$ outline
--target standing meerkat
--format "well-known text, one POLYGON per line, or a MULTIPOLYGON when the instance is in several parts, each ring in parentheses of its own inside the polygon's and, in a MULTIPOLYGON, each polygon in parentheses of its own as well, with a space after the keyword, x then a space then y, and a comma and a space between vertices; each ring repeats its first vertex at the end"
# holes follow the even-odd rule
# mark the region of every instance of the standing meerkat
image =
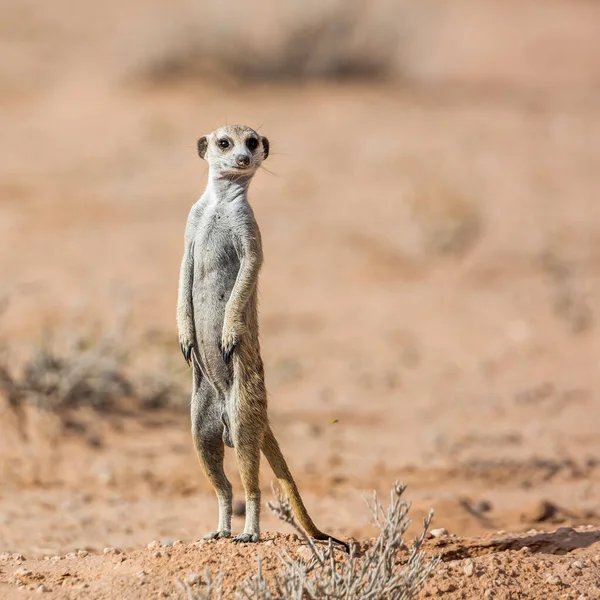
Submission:
POLYGON ((177 316, 180 345, 186 361, 193 366, 193 385, 191 409, 193 439, 200 462, 217 495, 219 507, 219 521, 217 530, 206 535, 205 540, 231 536, 232 488, 223 469, 224 445, 234 448, 246 499, 246 515, 244 531, 233 539, 238 542, 256 542, 259 538, 260 499, 259 474, 261 449, 291 504, 300 523, 309 535, 318 540, 326 540, 330 537, 317 528, 308 514, 293 478, 269 424, 263 366, 260 351, 257 308, 257 281, 263 258, 260 232, 246 194, 252 178, 269 153, 269 141, 246 126, 226 126, 198 139, 198 154, 209 163, 209 178, 205 192, 190 211, 185 232, 185 247, 180 273, 177 316))

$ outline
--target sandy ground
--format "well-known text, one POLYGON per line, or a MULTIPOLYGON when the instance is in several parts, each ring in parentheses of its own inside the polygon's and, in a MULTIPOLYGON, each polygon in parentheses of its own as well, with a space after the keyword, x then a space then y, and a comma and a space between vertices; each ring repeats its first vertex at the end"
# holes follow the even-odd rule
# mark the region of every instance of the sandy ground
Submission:
MULTIPOLYGON (((132 309, 132 324, 125 343, 147 345, 169 360, 176 377, 187 377, 176 343, 174 308, 184 222, 206 181, 206 168, 195 153, 195 139, 226 121, 253 125, 271 140, 272 154, 253 184, 251 198, 262 232, 266 260, 261 278, 262 341, 274 428, 316 523, 333 534, 365 541, 373 535, 362 494, 385 493, 397 478, 407 483, 415 524, 433 507, 436 527, 444 527, 455 537, 428 541, 430 553, 445 550, 444 564, 423 593, 451 598, 600 598, 600 377, 597 367, 600 343, 597 326, 600 217, 600 54, 593 26, 600 18, 595 2, 549 2, 537 20, 533 3, 523 3, 522 14, 454 2, 445 14, 425 21, 405 83, 224 86, 189 79, 161 87, 130 82, 125 50, 134 44, 139 2, 103 10, 87 1, 78 12, 62 1, 44 9, 9 4, 0 29, 2 158, 0 168, 0 292, 9 302, 0 322, 3 340, 13 356, 22 357, 55 325, 60 332, 110 328, 124 303, 132 309), (501 47, 508 30, 517 41, 501 47)), ((43 585, 51 598, 178 597, 175 579, 227 561, 228 587, 252 572, 257 551, 273 569, 277 547, 298 548, 290 530, 265 511, 263 529, 273 544, 239 548, 225 541, 209 545, 195 544, 216 522, 216 502, 194 458, 187 415, 176 410, 124 415, 76 414, 80 427, 67 429, 58 417, 30 408, 24 413, 25 436, 17 432, 15 416, 3 406, 0 439, 0 553, 0 597, 25 598, 43 585), (162 558, 144 548, 155 538, 168 545, 162 558), (126 554, 102 555, 104 547, 116 547, 126 554), (80 548, 89 556, 64 559, 80 548)), ((232 456, 227 463, 238 500, 243 496, 232 456)), ((272 476, 265 462, 261 475, 266 498, 272 476)), ((159 23, 160 7, 153 1, 145 12, 159 23)))

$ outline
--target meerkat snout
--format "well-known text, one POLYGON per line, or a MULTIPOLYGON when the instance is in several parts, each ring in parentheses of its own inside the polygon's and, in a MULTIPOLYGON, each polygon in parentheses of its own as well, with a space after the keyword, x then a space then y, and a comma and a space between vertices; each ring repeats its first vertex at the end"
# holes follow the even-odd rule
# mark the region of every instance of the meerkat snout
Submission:
POLYGON ((240 154, 242 155, 237 155, 235 159, 237 166, 244 168, 248 167, 250 164, 250 156, 246 154, 240 154))

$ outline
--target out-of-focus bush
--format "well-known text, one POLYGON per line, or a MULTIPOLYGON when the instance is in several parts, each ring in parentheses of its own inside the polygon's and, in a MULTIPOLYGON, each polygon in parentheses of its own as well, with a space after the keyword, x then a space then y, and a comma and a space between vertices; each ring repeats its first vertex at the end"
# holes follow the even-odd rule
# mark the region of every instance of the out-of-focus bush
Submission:
POLYGON ((199 2, 184 8, 185 14, 175 10, 171 22, 143 25, 133 37, 132 61, 128 70, 133 77, 148 83, 158 84, 175 80, 207 76, 222 80, 229 79, 244 82, 322 79, 383 79, 396 73, 399 54, 410 25, 405 3, 388 0, 290 0, 280 3, 270 2, 253 5, 236 0, 224 3, 199 2))

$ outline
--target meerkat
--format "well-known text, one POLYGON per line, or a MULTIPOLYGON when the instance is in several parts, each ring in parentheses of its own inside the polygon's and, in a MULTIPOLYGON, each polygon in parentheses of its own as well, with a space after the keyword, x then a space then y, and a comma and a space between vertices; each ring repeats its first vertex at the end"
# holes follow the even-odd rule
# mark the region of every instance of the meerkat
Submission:
POLYGON ((260 533, 259 525, 261 492, 259 486, 260 453, 261 449, 289 500, 300 523, 309 535, 318 540, 332 540, 347 548, 346 544, 320 531, 310 518, 269 423, 263 365, 260 351, 257 306, 257 282, 263 259, 260 231, 247 197, 249 185, 255 173, 269 154, 269 141, 247 126, 226 126, 198 139, 198 155, 209 163, 208 185, 201 198, 191 209, 186 225, 184 251, 180 272, 177 317, 180 345, 185 359, 193 368, 193 387, 191 404, 192 434, 199 461, 217 496, 219 511, 218 529, 206 535, 205 540, 231 536, 232 487, 225 474, 223 464, 225 445, 234 448, 246 499, 245 529, 233 539, 237 542, 258 542, 260 533))

